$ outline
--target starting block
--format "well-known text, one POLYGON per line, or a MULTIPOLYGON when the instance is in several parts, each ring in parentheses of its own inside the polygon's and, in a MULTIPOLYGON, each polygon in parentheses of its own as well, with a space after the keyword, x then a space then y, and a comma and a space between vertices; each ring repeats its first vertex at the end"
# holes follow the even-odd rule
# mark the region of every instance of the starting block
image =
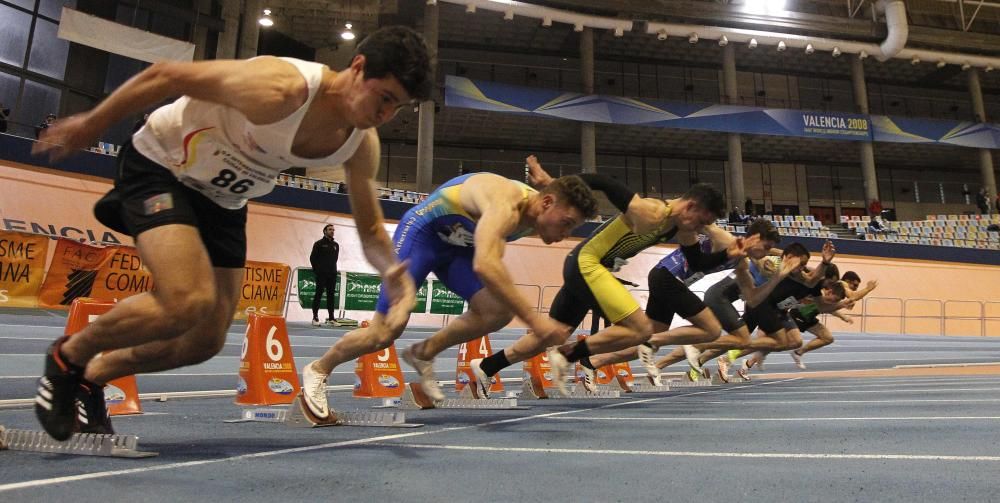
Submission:
POLYGON ((336 412, 329 418, 324 419, 318 418, 310 413, 302 402, 302 397, 298 394, 287 409, 262 408, 244 409, 240 419, 224 421, 228 423, 259 422, 282 423, 292 427, 305 428, 336 426, 380 427, 413 428, 424 426, 423 424, 406 422, 405 413, 394 411, 358 411, 336 412))
POLYGON ((531 379, 525 379, 523 382, 523 390, 521 395, 527 399, 615 399, 622 398, 619 390, 611 390, 604 388, 599 388, 595 393, 590 393, 583 387, 582 383, 578 383, 573 387, 569 396, 565 396, 557 391, 549 393, 531 379))
POLYGON ((718 386, 710 379, 700 379, 696 381, 690 381, 682 379, 676 379, 670 380, 663 381, 667 387, 673 390, 684 388, 690 388, 711 387, 718 386))
POLYGON ((138 437, 134 435, 108 434, 93 434, 77 433, 72 435, 70 439, 62 442, 53 439, 42 431, 6 429, 0 424, 0 450, 8 450, 47 453, 125 458, 139 458, 156 457, 158 452, 138 451, 138 437))
POLYGON ((737 374, 730 375, 728 383, 721 380, 717 374, 713 374, 711 382, 712 381, 713 385, 734 384, 741 384, 745 383, 750 382, 750 380, 744 379, 737 374))
POLYGON ((473 409, 496 410, 527 409, 531 407, 517 406, 517 398, 513 397, 493 398, 479 398, 478 393, 474 390, 475 384, 468 385, 463 389, 458 398, 447 398, 442 401, 435 402, 424 392, 420 383, 410 383, 405 389, 400 402, 400 408, 407 409, 473 409))

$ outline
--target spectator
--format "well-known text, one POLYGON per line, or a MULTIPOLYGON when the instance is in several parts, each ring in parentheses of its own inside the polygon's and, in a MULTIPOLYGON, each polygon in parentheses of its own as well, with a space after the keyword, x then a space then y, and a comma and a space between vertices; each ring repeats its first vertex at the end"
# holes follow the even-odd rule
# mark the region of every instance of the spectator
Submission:
POLYGON ((880 216, 882 212, 883 207, 879 199, 873 199, 870 203, 868 208, 870 216, 880 216))
POLYGON ((880 216, 876 215, 872 215, 869 222, 868 226, 869 232, 877 234, 886 232, 884 228, 880 221, 880 216))
POLYGON ((980 214, 989 214, 989 208, 988 195, 985 187, 982 187, 976 196, 976 205, 979 210, 980 214))
POLYGON ((10 115, 10 110, 11 109, 4 107, 3 103, 0 103, 0 133, 6 133, 8 128, 8 119, 10 115))
POLYGON ((46 116, 46 120, 35 127, 35 133, 36 139, 40 137, 41 132, 49 127, 56 119, 56 115, 51 113, 46 116))
POLYGON ((735 206, 728 216, 728 220, 730 224, 741 223, 744 221, 744 217, 739 207, 735 206))
POLYGON ((744 204, 744 213, 748 218, 754 214, 754 205, 751 198, 748 197, 744 204))
POLYGON ((316 277, 316 289, 312 307, 313 315, 312 326, 320 326, 318 314, 322 296, 326 291, 327 301, 328 317, 325 323, 330 326, 340 326, 335 320, 334 312, 337 307, 334 303, 334 290, 338 273, 337 264, 339 257, 339 244, 334 240, 335 228, 332 224, 327 224, 323 230, 324 237, 314 243, 310 258, 310 262, 316 277))

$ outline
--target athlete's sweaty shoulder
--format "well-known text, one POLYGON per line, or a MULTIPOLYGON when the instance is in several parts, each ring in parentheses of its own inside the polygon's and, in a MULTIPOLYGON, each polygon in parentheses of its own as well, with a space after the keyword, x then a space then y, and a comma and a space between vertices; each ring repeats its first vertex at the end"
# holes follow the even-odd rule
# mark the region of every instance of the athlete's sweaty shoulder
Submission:
POLYGON ((461 184, 460 195, 460 203, 465 210, 473 215, 480 216, 489 206, 516 207, 524 198, 524 192, 522 184, 504 177, 490 173, 479 173, 469 177, 461 184))

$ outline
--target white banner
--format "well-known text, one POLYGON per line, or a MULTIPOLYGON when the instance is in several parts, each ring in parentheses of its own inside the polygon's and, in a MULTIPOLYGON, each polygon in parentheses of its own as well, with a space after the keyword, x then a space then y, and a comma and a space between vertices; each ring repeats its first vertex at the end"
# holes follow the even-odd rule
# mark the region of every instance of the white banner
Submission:
POLYGON ((194 44, 155 34, 127 26, 65 7, 63 7, 58 33, 59 38, 135 59, 152 63, 166 60, 183 61, 192 61, 195 48, 194 44))

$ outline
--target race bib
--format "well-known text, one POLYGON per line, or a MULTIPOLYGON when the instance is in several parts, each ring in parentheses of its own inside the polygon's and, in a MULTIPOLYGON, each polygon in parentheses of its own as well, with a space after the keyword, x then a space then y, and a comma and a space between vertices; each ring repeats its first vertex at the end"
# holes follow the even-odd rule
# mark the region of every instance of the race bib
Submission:
POLYGON ((237 209, 243 207, 249 199, 262 196, 272 191, 276 180, 276 174, 280 170, 261 166, 235 149, 220 145, 210 136, 206 134, 188 144, 186 160, 180 168, 179 180, 185 185, 201 193, 223 207, 231 209, 237 209))

